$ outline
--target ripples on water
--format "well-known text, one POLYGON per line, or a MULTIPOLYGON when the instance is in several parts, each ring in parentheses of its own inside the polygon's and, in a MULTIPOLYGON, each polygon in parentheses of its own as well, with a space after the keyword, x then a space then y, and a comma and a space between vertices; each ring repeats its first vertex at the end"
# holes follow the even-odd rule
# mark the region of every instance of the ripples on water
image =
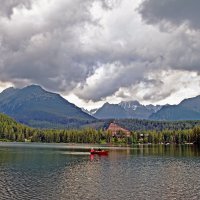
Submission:
POLYGON ((77 200, 81 199, 98 200, 145 199, 200 199, 200 167, 199 150, 191 146, 184 147, 180 146, 176 147, 172 146, 164 147, 165 146, 145 147, 137 147, 130 149, 110 149, 110 153, 108 157, 101 157, 97 156, 91 157, 87 154, 87 149, 79 147, 72 149, 63 145, 51 145, 47 146, 43 145, 32 145, 28 147, 25 145, 7 144, 0 144, 0 200, 8 199, 15 200, 30 199, 41 200, 46 199, 50 200, 59 199, 77 200))

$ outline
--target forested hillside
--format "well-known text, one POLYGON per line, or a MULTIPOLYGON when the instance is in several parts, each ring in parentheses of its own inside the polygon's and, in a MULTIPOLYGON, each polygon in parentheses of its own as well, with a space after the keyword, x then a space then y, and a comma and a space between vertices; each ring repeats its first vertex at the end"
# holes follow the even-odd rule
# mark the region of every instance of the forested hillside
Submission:
POLYGON ((71 129, 73 130, 59 130, 51 129, 47 130, 41 129, 36 129, 28 127, 16 122, 16 121, 9 117, 3 114, 0 114, 0 141, 11 141, 23 142, 27 141, 32 142, 46 142, 51 143, 49 142, 62 143, 100 143, 101 140, 109 142, 111 139, 110 135, 106 132, 104 132, 101 130, 97 130, 90 128, 86 128, 79 130, 71 129))
POLYGON ((3 114, 0 114, 0 138, 3 142, 4 140, 7 141, 24 141, 26 137, 27 138, 30 138, 34 130, 28 127, 18 123, 11 118, 3 114))
POLYGON ((149 143, 155 144, 166 143, 179 144, 192 143, 200 145, 200 126, 199 121, 193 122, 172 123, 164 124, 141 120, 135 121, 136 123, 134 125, 133 120, 127 121, 118 121, 123 125, 128 125, 128 121, 131 129, 130 123, 133 123, 130 137, 126 137, 123 132, 120 132, 120 137, 113 136, 109 131, 106 131, 106 126, 110 121, 104 122, 104 129, 95 129, 90 127, 77 130, 74 129, 70 130, 56 130, 52 129, 46 130, 30 128, 18 123, 6 115, 0 114, 0 141, 11 141, 24 142, 29 141, 29 142, 68 143, 80 143, 115 144, 126 144, 149 143), (133 131, 133 125, 136 128, 133 131), (149 130, 145 128, 149 126, 149 130), (143 124, 143 126, 140 125, 143 124))
POLYGON ((181 130, 190 129, 195 127, 200 126, 200 121, 198 120, 194 121, 190 120, 186 121, 155 121, 147 120, 129 119, 121 119, 119 120, 114 120, 116 123, 132 131, 157 130, 157 131, 168 130, 181 130))

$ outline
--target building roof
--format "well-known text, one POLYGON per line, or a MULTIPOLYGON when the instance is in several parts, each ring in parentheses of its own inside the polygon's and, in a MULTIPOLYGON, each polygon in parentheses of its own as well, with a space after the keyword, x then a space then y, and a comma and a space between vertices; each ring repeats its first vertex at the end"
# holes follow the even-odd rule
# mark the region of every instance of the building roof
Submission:
POLYGON ((120 131, 126 134, 126 136, 130 136, 130 131, 121 127, 118 125, 114 123, 111 123, 108 128, 108 129, 106 130, 111 132, 113 136, 115 135, 120 131))

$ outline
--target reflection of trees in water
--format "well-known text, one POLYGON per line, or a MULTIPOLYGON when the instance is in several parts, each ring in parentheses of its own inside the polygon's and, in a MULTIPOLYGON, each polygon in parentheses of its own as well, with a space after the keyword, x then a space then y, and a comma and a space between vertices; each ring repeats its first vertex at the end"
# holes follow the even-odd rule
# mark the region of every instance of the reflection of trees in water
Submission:
POLYGON ((137 148, 132 148, 131 150, 131 154, 136 155, 142 155, 149 156, 147 155, 165 156, 186 156, 184 157, 199 156, 200 154, 200 149, 198 146, 187 144, 189 145, 175 145, 171 144, 165 145, 166 144, 156 145, 147 145, 143 144, 145 145, 137 145, 137 148))

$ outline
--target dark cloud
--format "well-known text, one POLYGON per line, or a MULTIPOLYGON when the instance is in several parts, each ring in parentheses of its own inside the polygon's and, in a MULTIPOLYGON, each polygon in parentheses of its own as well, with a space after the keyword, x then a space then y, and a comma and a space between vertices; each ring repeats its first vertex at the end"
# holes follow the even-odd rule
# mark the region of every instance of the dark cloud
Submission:
POLYGON ((200 8, 200 1, 196 0, 190 0, 192 1, 184 0, 144 0, 138 9, 141 15, 143 20, 148 24, 154 25, 159 27, 161 31, 160 35, 161 34, 169 34, 170 39, 163 52, 161 52, 162 60, 160 64, 163 66, 167 66, 169 69, 194 71, 199 72, 200 68, 200 61, 199 57, 200 45, 199 41, 200 35, 199 31, 200 27, 200 20, 199 22, 200 14, 199 10, 200 8))
POLYGON ((1 7, 2 12, 12 15, 12 19, 1 18, 0 21, 1 60, 0 65, 1 72, 0 76, 1 80, 9 80, 15 83, 15 84, 20 83, 20 78, 22 81, 34 82, 41 84, 47 88, 55 90, 63 90, 68 91, 73 88, 75 84, 84 81, 88 75, 92 73, 93 69, 91 58, 86 58, 88 53, 84 51, 81 44, 80 35, 86 24, 94 24, 89 11, 93 1, 83 1, 79 0, 71 1, 48 1, 49 3, 42 1, 36 1, 32 0, 32 5, 38 7, 38 10, 42 13, 36 13, 35 10, 29 9, 27 16, 19 15, 11 12, 14 8, 20 11, 23 9, 21 5, 26 5, 24 1, 6 1, 2 2, 1 7), (43 2, 47 10, 40 9, 40 4, 42 5, 43 2))
MULTIPOLYGON (((185 72, 192 71, 200 72, 199 64, 200 60, 199 54, 200 48, 200 36, 196 10, 199 4, 197 1, 189 1, 193 5, 189 5, 188 1, 183 0, 179 1, 165 0, 160 1, 152 0, 142 1, 139 14, 137 9, 140 0, 39 0, 0 0, 1 5, 0 10, 0 82, 10 82, 17 86, 22 86, 33 83, 39 84, 46 88, 66 95, 71 92, 80 98, 86 101, 97 101, 117 95, 122 98, 129 98, 135 95, 136 89, 131 89, 141 84, 146 86, 138 89, 137 94, 145 100, 155 101, 166 97, 177 91, 176 85, 166 86, 166 81, 163 84, 159 77, 151 76, 158 73, 169 70, 173 73, 173 69, 185 72), (169 31, 163 32, 159 30, 157 24, 170 24, 176 27, 169 31), (147 22, 152 24, 151 26, 141 21, 141 13, 143 19, 147 22), (190 11, 195 2, 197 3, 192 13, 190 11), (186 23, 190 26, 182 25, 186 23)), ((172 82, 177 81, 174 78, 172 82)))
POLYGON ((169 22, 173 25, 178 26, 182 24, 187 24, 191 28, 196 29, 200 29, 200 11, 199 13, 200 7, 200 1, 198 0, 146 0, 141 4, 140 9, 140 14, 141 12, 143 18, 146 22, 156 24, 154 23, 169 22))
POLYGON ((93 29, 98 25, 96 21, 92 16, 90 10, 94 3, 99 3, 103 9, 111 9, 119 3, 119 0, 114 1, 106 0, 101 1, 99 0, 57 0, 59 1, 52 0, 48 1, 44 0, 34 0, 30 1, 16 0, 1 1, 1 13, 6 15, 0 18, 0 51, 1 55, 0 60, 0 68, 1 72, 0 77, 1 81, 12 81, 16 86, 30 83, 37 83, 49 89, 57 91, 69 92, 79 84, 83 84, 88 77, 93 74, 95 69, 98 68, 97 62, 110 62, 115 61, 116 55, 105 56, 111 52, 112 47, 107 46, 97 47, 88 47, 82 40, 82 34, 84 34, 87 26, 93 29), (12 12, 16 10, 19 12, 12 12))
MULTIPOLYGON (((0 67, 1 71, 0 77, 2 81, 12 81, 16 86, 30 83, 35 83, 40 84, 48 89, 65 92, 66 94, 78 86, 80 87, 87 88, 86 81, 89 77, 93 75, 97 69, 105 66, 111 70, 104 69, 105 73, 112 70, 114 63, 119 62, 121 66, 119 70, 117 65, 112 73, 116 74, 114 79, 107 78, 107 89, 101 91, 97 88, 103 83, 99 80, 99 84, 89 85, 88 94, 76 94, 85 99, 93 99, 98 100, 107 96, 117 91, 119 87, 133 84, 132 80, 135 79, 134 82, 142 78, 144 67, 130 67, 134 61, 140 59, 134 51, 132 47, 126 49, 121 47, 121 45, 112 40, 108 41, 100 36, 91 39, 87 34, 86 27, 91 28, 91 31, 97 27, 97 31, 103 30, 92 16, 90 10, 94 3, 98 3, 105 9, 109 12, 115 7, 120 5, 121 0, 107 0, 103 1, 95 0, 60 0, 56 1, 52 0, 47 2, 46 0, 36 1, 33 0, 29 2, 32 6, 30 9, 25 6, 25 1, 12 1, 4 3, 5 11, 10 14, 11 19, 1 18, 0 22, 1 54, 1 63, 0 67), (11 10, 15 9, 19 11, 18 13, 8 12, 9 8, 11 10), (99 91, 99 95, 94 95, 93 89, 99 91), (83 33, 88 41, 84 43, 83 33), (135 73, 128 73, 134 69, 135 73)), ((88 34, 91 34, 89 29, 88 34)))

